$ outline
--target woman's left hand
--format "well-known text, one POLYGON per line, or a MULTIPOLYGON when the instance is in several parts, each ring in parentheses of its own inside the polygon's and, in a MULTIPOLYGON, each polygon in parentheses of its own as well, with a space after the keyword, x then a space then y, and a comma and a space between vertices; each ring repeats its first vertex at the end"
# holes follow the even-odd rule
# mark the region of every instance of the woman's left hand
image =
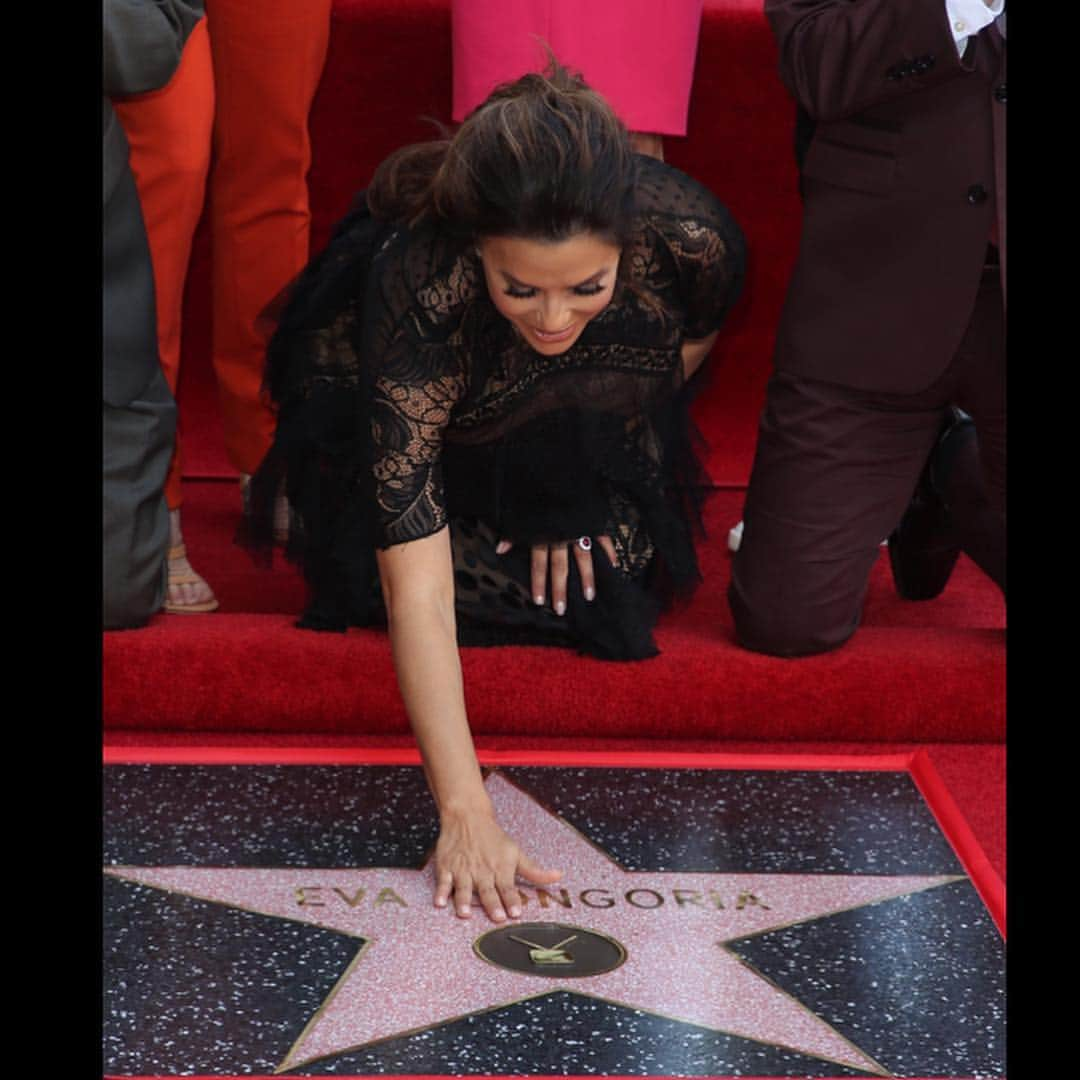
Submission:
MULTIPOLYGON (((550 595, 553 608, 558 615, 565 615, 570 554, 571 550, 581 578, 583 594, 586 601, 592 601, 596 594, 595 578, 592 561, 591 538, 583 537, 577 540, 551 544, 536 544, 531 546, 531 594, 536 605, 541 606, 545 603, 548 592, 548 579, 550 573, 550 595)), ((596 539, 613 567, 618 563, 615 548, 609 536, 600 534, 596 539)), ((496 554, 506 554, 513 546, 511 541, 503 539, 496 546, 496 554)))

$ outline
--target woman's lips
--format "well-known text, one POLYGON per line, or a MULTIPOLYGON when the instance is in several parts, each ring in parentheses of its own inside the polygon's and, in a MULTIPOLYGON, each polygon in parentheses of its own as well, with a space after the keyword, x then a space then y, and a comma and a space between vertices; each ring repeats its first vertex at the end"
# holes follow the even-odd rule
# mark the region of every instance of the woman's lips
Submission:
POLYGON ((531 331, 538 340, 544 343, 556 343, 568 339, 575 331, 576 323, 571 323, 564 329, 552 332, 545 332, 535 328, 530 328, 531 331))

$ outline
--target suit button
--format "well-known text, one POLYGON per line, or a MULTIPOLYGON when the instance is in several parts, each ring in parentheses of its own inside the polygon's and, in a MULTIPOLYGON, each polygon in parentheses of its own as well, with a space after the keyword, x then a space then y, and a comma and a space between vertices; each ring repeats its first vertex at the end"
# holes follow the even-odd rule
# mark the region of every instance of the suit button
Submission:
POLYGON ((986 201, 988 197, 988 192, 982 184, 975 184, 968 188, 966 197, 969 204, 975 206, 980 205, 986 201))
POLYGON ((1002 104, 1006 104, 1006 84, 1004 83, 994 89, 993 94, 996 101, 1002 104))

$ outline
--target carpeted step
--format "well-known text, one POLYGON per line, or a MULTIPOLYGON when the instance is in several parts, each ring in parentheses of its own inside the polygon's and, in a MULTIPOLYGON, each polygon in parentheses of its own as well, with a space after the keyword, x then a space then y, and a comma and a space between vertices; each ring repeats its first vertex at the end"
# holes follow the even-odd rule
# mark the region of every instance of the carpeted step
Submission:
MULTIPOLYGON (((1004 607, 998 591, 963 558, 943 596, 929 603, 904 603, 895 594, 884 555, 874 568, 860 632, 838 652, 789 662, 752 654, 735 645, 725 595, 731 564, 724 537, 741 512, 742 491, 718 491, 707 506, 705 523, 711 540, 702 547, 703 584, 692 602, 666 614, 656 632, 661 656, 637 663, 606 662, 544 648, 465 649, 463 659, 471 723, 477 733, 693 738, 993 741, 1004 737, 1004 607)), ((104 713, 106 728, 228 732, 387 733, 407 731, 384 632, 354 629, 345 634, 317 633, 293 627, 305 592, 296 572, 279 561, 276 570, 259 570, 244 552, 221 541, 235 530, 238 501, 235 485, 209 482, 188 486, 184 525, 192 560, 211 578, 223 608, 211 615, 157 616, 145 630, 104 635, 104 713)))

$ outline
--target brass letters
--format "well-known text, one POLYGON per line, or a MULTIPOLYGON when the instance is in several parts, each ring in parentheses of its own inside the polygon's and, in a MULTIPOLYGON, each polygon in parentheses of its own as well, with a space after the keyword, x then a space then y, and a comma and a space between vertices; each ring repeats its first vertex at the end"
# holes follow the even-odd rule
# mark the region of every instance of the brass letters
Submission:
POLYGON ((615 900, 606 890, 596 889, 588 889, 580 892, 580 900, 587 906, 595 908, 609 908, 614 906, 615 900), (594 902, 587 898, 589 895, 595 893, 603 895, 603 900, 598 902, 594 902))
POLYGON ((771 910, 770 906, 763 903, 756 895, 746 892, 739 893, 736 903, 736 910, 742 910, 748 906, 759 906, 766 910, 771 910))
POLYGON ((364 899, 367 890, 361 886, 351 897, 342 889, 336 887, 332 890, 353 909, 364 899))
POLYGON ((536 889, 536 895, 541 908, 548 908, 552 902, 556 902, 562 906, 568 908, 572 908, 572 901, 568 890, 564 888, 560 888, 558 898, 552 897, 548 891, 543 889, 536 889))
POLYGON ((655 890, 640 888, 629 890, 626 894, 626 899, 629 904, 638 908, 653 909, 662 906, 664 902, 663 895, 655 890), (650 903, 640 903, 633 898, 639 894, 643 894, 653 897, 656 902, 650 903))
MULTIPOLYGON (((555 890, 536 888, 529 891, 518 889, 522 907, 534 901, 543 911, 559 907, 572 910, 577 902, 588 908, 607 909, 614 907, 620 900, 640 910, 652 911, 663 907, 669 898, 679 910, 690 908, 720 911, 742 911, 753 906, 771 911, 770 906, 754 893, 746 890, 739 892, 734 900, 729 896, 726 904, 724 897, 714 889, 702 890, 685 888, 657 889, 645 887, 632 888, 619 897, 606 888, 587 888, 573 895, 566 887, 555 890)), ((391 887, 373 888, 306 885, 295 887, 295 902, 299 907, 326 907, 330 902, 326 894, 331 894, 333 904, 341 903, 354 910, 367 903, 379 906, 389 904, 408 909, 410 903, 391 887)))
POLYGON ((687 904, 691 904, 699 906, 703 906, 702 896, 701 891, 677 888, 673 890, 673 895, 677 906, 681 908, 687 904))

